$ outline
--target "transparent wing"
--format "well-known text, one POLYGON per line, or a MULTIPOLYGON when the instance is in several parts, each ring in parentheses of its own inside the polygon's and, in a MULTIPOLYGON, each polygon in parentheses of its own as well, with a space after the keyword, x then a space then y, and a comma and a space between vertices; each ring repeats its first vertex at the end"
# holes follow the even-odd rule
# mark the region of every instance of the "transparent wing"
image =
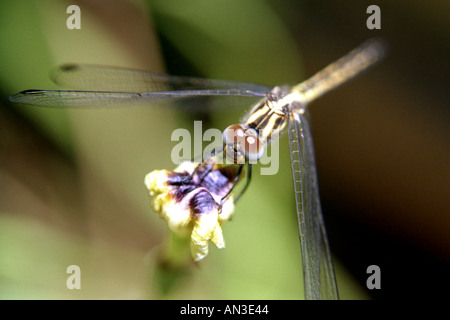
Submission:
POLYGON ((191 99, 195 97, 233 96, 254 97, 264 97, 272 88, 249 83, 230 81, 205 79, 189 77, 180 77, 137 70, 114 67, 91 65, 77 65, 73 64, 61 66, 51 71, 50 76, 56 84, 77 90, 26 90, 13 95, 9 98, 12 102, 43 106, 64 107, 75 107, 108 106, 157 102, 169 100, 191 99))
POLYGON ((198 90, 229 89, 241 89, 242 92, 247 90, 261 93, 267 91, 267 87, 249 83, 233 81, 219 80, 170 75, 118 67, 83 64, 64 64, 50 71, 50 78, 61 87, 81 90, 133 92, 155 92, 183 90, 181 91, 198 90))
POLYGON ((10 102, 41 106, 56 107, 107 107, 120 106, 133 104, 145 104, 161 102, 167 102, 175 100, 180 100, 187 101, 185 106, 202 107, 194 103, 199 101, 201 97, 247 97, 260 98, 265 96, 265 94, 244 90, 234 89, 218 89, 216 90, 197 90, 175 91, 151 92, 130 92, 108 91, 59 90, 26 90, 15 94, 9 97, 10 102))
POLYGON ((338 295, 333 266, 320 204, 312 138, 308 123, 304 115, 297 113, 291 113, 289 116, 289 126, 288 124, 290 150, 295 193, 296 205, 299 225, 306 299, 338 299, 338 295))

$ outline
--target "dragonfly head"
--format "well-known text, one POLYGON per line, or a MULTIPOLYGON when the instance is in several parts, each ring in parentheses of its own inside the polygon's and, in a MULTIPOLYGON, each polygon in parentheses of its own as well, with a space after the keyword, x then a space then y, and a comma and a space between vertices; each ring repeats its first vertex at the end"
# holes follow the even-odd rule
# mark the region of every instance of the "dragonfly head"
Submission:
POLYGON ((264 152, 264 145, 255 129, 251 128, 246 128, 239 124, 234 124, 226 128, 223 133, 224 153, 227 158, 237 164, 243 164, 248 161, 253 162, 261 158, 264 152))

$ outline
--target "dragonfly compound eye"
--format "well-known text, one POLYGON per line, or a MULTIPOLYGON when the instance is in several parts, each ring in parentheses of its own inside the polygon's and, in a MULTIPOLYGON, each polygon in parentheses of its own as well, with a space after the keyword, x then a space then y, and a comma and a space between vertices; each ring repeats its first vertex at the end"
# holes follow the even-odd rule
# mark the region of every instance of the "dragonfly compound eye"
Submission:
POLYGON ((252 161, 256 161, 263 155, 264 149, 263 145, 256 131, 252 128, 244 129, 239 123, 228 127, 224 130, 223 134, 224 152, 227 158, 238 164, 243 164, 247 160, 252 161))
POLYGON ((237 164, 244 164, 246 159, 244 150, 245 140, 246 135, 243 127, 239 124, 231 125, 224 130, 223 135, 224 153, 227 158, 237 164))
POLYGON ((245 156, 248 161, 252 163, 256 161, 261 158, 264 152, 264 148, 263 144, 256 131, 256 130, 250 128, 245 131, 244 145, 243 149, 244 149, 245 156))

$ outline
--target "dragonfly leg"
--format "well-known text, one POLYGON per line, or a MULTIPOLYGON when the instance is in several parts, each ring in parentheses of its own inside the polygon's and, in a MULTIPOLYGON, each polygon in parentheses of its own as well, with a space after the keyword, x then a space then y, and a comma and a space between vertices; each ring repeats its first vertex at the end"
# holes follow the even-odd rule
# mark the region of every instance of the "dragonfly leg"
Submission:
POLYGON ((207 159, 198 165, 197 166, 190 176, 190 180, 192 181, 193 177, 198 173, 200 168, 202 167, 206 168, 198 175, 199 179, 199 183, 198 181, 199 185, 207 175, 212 171, 213 167, 213 165, 208 163, 208 161, 210 158, 207 159))
POLYGON ((244 193, 248 187, 250 183, 251 179, 252 171, 252 165, 250 164, 248 164, 247 175, 246 183, 245 185, 237 197, 236 197, 234 202, 237 203, 237 202, 241 197, 244 193))
MULTIPOLYGON (((238 171, 236 175, 235 180, 232 186, 225 196, 221 198, 221 205, 222 205, 224 201, 228 198, 233 190, 236 186, 240 178, 244 165, 240 165, 238 171)), ((236 202, 241 196, 248 186, 249 182, 249 180, 248 178, 246 184, 244 188, 238 196, 235 201, 236 202)), ((248 164, 248 166, 247 177, 250 178, 251 176, 251 164, 248 164)))
POLYGON ((208 166, 208 161, 212 158, 221 153, 222 152, 217 153, 215 149, 213 149, 208 157, 201 163, 197 165, 197 166, 190 176, 190 180, 191 182, 193 178, 198 172, 201 167, 205 167, 206 168, 199 177, 200 181, 199 183, 201 183, 203 180, 212 170, 214 162, 208 166))

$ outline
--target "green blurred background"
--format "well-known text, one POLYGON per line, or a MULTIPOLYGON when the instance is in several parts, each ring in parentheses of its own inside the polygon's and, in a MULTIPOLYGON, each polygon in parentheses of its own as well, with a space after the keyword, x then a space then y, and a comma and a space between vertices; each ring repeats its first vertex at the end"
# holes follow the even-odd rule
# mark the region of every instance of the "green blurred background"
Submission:
MULTIPOLYGON (((177 127, 189 127, 198 116, 158 106, 107 109, 61 110, 11 105, 6 97, 27 88, 57 88, 48 78, 48 71, 56 65, 69 62, 113 65, 159 72, 269 84, 296 84, 371 37, 383 37, 390 45, 388 58, 368 73, 314 103, 310 108, 323 210, 336 267, 340 294, 343 299, 434 297, 442 286, 449 283, 450 176, 449 119, 449 1, 280 1, 246 0, 194 1, 94 0, 86 1, 0 1, 0 299, 303 299, 301 263, 286 136, 280 140, 280 173, 274 176, 253 175, 251 186, 236 208, 234 219, 223 227, 227 249, 219 250, 210 245, 210 255, 196 267, 189 268, 167 295, 160 292, 156 261, 168 237, 167 227, 150 208, 143 180, 146 173, 155 169, 172 169, 170 135, 177 127), (381 6, 381 30, 366 29, 366 8, 373 3, 381 6), (81 290, 66 289, 66 267, 75 263, 81 267, 81 290), (81 7, 81 30, 66 29, 67 7, 73 3, 81 7), (381 267, 381 290, 366 290, 367 267, 373 264, 381 267)), ((208 116, 211 126, 221 129, 238 120, 246 112, 244 108, 220 110, 208 116)))

